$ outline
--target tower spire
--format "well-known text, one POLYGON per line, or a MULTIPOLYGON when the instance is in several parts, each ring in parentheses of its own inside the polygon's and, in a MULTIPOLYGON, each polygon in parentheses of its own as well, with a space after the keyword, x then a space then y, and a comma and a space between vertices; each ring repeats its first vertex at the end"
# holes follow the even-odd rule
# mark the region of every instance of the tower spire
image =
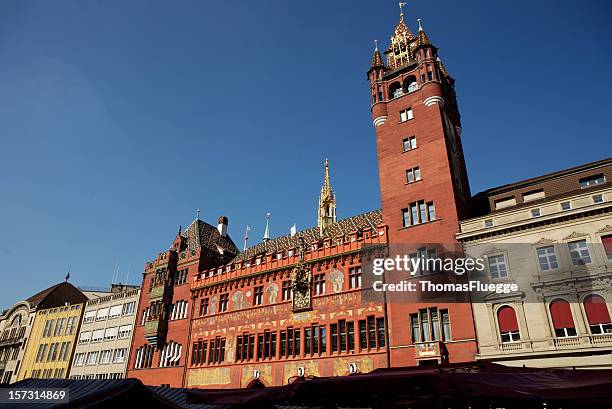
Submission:
POLYGON ((321 192, 319 200, 318 219, 318 225, 320 233, 323 234, 324 230, 332 223, 336 222, 336 198, 331 186, 329 171, 329 163, 327 159, 325 161, 324 182, 321 188, 321 192))
POLYGON ((412 53, 415 44, 413 42, 416 38, 405 23, 403 18, 404 16, 403 7, 407 4, 403 2, 399 2, 400 12, 400 17, 397 25, 391 38, 391 43, 389 48, 385 53, 387 56, 387 66, 393 70, 404 66, 414 61, 414 57, 412 53))

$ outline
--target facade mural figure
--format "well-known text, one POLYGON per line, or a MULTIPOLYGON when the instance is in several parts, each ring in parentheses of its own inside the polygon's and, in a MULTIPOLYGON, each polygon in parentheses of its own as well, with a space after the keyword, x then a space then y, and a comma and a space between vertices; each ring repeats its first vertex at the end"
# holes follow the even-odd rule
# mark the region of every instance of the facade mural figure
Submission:
POLYGON ((329 279, 332 284, 332 288, 334 293, 338 293, 342 291, 344 282, 344 275, 342 271, 338 270, 334 270, 329 273, 329 279))
POLYGON ((269 304, 273 304, 276 303, 279 290, 279 288, 277 284, 273 283, 266 288, 266 292, 268 296, 268 298, 269 304))

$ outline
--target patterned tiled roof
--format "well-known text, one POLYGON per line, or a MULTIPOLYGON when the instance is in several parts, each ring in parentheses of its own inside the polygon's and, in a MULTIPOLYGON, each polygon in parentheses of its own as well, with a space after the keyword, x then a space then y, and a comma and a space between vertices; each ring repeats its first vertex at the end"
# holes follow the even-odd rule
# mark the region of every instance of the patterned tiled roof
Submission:
POLYGON ((268 241, 261 242, 239 253, 231 262, 250 259, 258 255, 290 249, 299 247, 301 236, 306 243, 313 243, 321 239, 326 238, 343 236, 354 232, 371 228, 376 229, 382 222, 382 210, 375 210, 369 212, 344 219, 331 224, 321 233, 317 227, 310 228, 296 233, 293 237, 289 235, 274 238, 268 241))
POLYGON ((222 237, 217 228, 196 218, 192 223, 181 235, 187 239, 189 248, 194 249, 201 246, 213 252, 218 252, 222 250, 227 253, 234 254, 238 254, 239 250, 231 239, 229 235, 222 237))

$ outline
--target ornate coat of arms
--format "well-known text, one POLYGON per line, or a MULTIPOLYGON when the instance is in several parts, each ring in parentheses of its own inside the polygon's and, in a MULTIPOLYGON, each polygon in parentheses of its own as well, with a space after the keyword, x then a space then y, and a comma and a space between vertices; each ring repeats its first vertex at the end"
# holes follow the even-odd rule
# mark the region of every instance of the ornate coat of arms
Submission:
POLYGON ((293 293, 292 300, 293 298, 293 310, 294 312, 306 310, 311 308, 311 289, 312 277, 311 272, 304 263, 304 253, 305 245, 302 237, 300 237, 300 243, 299 254, 300 260, 292 272, 291 281, 291 286, 293 293))

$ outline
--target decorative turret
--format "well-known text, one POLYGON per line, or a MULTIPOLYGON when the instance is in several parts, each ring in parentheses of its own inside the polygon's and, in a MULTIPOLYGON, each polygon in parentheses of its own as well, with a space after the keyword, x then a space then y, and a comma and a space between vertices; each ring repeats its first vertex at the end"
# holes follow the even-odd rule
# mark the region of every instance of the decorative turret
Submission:
POLYGON ((318 219, 318 227, 321 233, 321 235, 328 226, 336 221, 336 198, 331 186, 329 172, 329 166, 327 158, 325 161, 325 168, 324 183, 321 189, 321 192, 319 200, 318 219))
POLYGON ((372 59, 371 68, 377 68, 382 67, 384 66, 381 55, 378 49, 378 41, 374 39, 375 43, 375 48, 372 59))

